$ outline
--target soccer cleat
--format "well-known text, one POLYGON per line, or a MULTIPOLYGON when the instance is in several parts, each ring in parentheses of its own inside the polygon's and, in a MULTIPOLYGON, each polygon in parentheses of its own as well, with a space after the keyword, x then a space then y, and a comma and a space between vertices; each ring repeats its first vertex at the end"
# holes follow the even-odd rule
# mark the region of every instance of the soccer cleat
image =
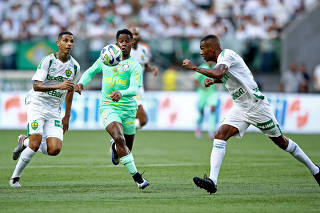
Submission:
MULTIPOLYGON (((319 185, 320 187, 320 171, 316 174, 314 175, 313 176, 319 185)), ((319 169, 320 170, 320 166, 318 165, 316 165, 319 169)))
POLYGON ((136 182, 136 183, 138 187, 139 188, 143 190, 144 189, 148 186, 150 185, 148 181, 146 179, 142 178, 143 180, 143 182, 141 183, 136 182))
POLYGON ((213 181, 209 178, 205 177, 204 178, 194 177, 193 180, 196 185, 201 188, 204 189, 211 194, 215 193, 217 191, 217 187, 213 181))
POLYGON ((118 154, 117 154, 115 141, 112 139, 111 138, 110 143, 111 159, 113 164, 116 165, 118 165, 120 161, 119 158, 118 154))
POLYGON ((19 157, 22 151, 26 148, 23 143, 24 141, 24 140, 28 137, 22 134, 18 136, 18 144, 16 148, 14 149, 13 154, 13 160, 17 160, 19 157))
POLYGON ((9 185, 14 188, 18 188, 21 187, 20 182, 19 184, 20 177, 13 177, 15 178, 11 178, 9 181, 9 185))

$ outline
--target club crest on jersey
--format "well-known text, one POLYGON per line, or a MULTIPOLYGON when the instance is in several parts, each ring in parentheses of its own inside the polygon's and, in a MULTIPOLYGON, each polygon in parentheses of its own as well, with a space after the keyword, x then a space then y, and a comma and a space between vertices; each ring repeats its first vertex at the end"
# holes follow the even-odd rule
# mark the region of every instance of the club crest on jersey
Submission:
POLYGON ((70 77, 72 73, 71 70, 66 70, 65 73, 67 77, 70 77))
POLYGON ((129 65, 127 64, 123 64, 122 67, 123 72, 124 71, 128 71, 129 69, 129 65))
POLYGON ((31 124, 31 128, 34 130, 36 130, 38 127, 38 123, 35 121, 34 120, 31 124))

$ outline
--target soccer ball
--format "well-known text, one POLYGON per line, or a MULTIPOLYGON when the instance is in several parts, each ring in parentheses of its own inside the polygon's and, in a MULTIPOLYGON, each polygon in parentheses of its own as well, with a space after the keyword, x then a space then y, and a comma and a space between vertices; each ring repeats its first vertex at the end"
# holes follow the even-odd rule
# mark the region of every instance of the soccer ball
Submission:
POLYGON ((100 54, 100 58, 105 65, 110 66, 115 66, 121 61, 122 53, 122 52, 119 47, 113 44, 109 44, 102 49, 100 54))

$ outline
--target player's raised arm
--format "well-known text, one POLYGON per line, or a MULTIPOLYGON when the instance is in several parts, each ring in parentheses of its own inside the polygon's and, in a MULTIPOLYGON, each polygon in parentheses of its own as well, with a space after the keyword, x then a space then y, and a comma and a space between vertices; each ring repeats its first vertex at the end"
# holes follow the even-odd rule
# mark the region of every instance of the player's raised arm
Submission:
POLYGON ((99 58, 98 58, 94 64, 83 73, 80 80, 76 86, 75 87, 75 91, 79 93, 80 96, 84 86, 85 86, 92 80, 94 76, 102 71, 102 68, 103 64, 99 58))
POLYGON ((228 70, 228 66, 224 64, 220 64, 218 65, 213 69, 209 69, 201 68, 195 65, 191 60, 187 59, 186 58, 183 62, 182 66, 188 69, 190 69, 202 74, 208 77, 217 79, 221 79, 228 70))

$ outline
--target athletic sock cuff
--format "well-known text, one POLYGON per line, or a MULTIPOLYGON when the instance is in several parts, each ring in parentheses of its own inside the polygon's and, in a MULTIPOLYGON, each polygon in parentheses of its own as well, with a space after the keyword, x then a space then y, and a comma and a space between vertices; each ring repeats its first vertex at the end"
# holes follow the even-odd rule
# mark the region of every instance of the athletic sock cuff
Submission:
POLYGON ((218 139, 214 139, 213 144, 214 147, 219 148, 224 148, 226 146, 227 142, 223 140, 218 139))
POLYGON ((288 145, 285 151, 286 151, 290 153, 294 153, 298 146, 295 142, 290 139, 288 139, 288 145))
POLYGON ((132 153, 129 154, 120 158, 120 162, 124 165, 128 163, 135 161, 134 160, 132 153))

